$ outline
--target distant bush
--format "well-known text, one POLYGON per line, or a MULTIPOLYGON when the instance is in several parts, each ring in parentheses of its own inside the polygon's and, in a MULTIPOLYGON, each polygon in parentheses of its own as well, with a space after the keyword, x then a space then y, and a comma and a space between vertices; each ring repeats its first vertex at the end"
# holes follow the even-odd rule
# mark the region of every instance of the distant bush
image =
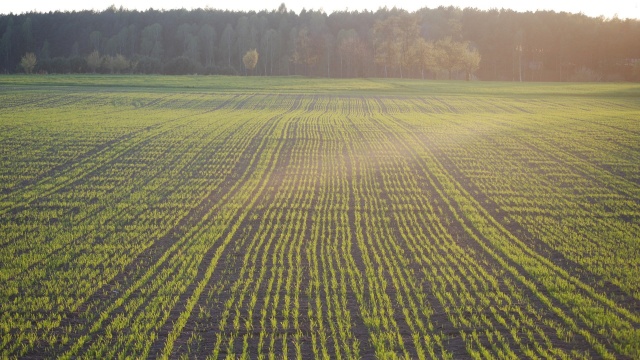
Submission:
POLYGON ((71 62, 69 58, 59 57, 53 58, 40 61, 37 70, 39 72, 44 72, 52 74, 63 74, 70 73, 72 68, 71 62))
POLYGON ((173 59, 168 62, 164 65, 164 73, 171 75, 184 75, 198 73, 199 65, 188 58, 184 56, 180 56, 173 59))
POLYGON ((86 58, 78 56, 77 57, 73 57, 68 59, 70 72, 75 73, 85 73, 89 72, 89 68, 88 67, 86 58))
POLYGON ((205 67, 201 69, 198 73, 205 75, 238 75, 238 73, 234 68, 226 66, 219 66, 211 65, 205 67))
POLYGON ((163 67, 162 63, 159 59, 152 57, 146 56, 142 56, 135 59, 137 63, 134 71, 138 73, 147 74, 158 74, 162 73, 163 67))
POLYGON ((574 71, 574 73, 569 80, 573 82, 597 82, 602 81, 602 75, 599 73, 589 68, 585 67, 580 67, 574 71))
POLYGON ((611 74, 607 74, 604 78, 604 81, 609 82, 623 82, 627 80, 623 74, 617 73, 609 73, 611 74))
POLYGON ((226 67, 220 67, 218 70, 217 74, 220 75, 234 75, 232 76, 238 75, 238 73, 236 69, 232 67, 224 66, 226 67))

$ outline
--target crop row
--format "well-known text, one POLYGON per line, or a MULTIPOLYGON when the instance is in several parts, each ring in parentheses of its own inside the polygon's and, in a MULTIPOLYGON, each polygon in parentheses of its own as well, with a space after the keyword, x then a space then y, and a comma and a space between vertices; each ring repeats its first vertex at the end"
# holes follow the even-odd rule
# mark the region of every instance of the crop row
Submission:
POLYGON ((0 332, 2 357, 41 356, 69 358, 320 358, 516 358, 637 357, 640 353, 638 263, 639 211, 637 124, 628 120, 630 104, 622 100, 563 99, 574 110, 570 114, 557 99, 515 101, 511 98, 463 97, 330 96, 287 94, 168 94, 116 92, 94 95, 59 91, 59 96, 36 96, 33 103, 14 95, 0 94, 13 103, 10 115, 0 115, 3 168, 0 173, 0 332))

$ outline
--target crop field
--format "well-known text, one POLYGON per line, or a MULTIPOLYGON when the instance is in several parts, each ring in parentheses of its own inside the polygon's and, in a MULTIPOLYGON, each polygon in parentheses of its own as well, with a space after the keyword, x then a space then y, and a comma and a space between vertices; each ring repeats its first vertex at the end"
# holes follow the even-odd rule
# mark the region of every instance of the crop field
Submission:
POLYGON ((0 76, 0 358, 396 359, 640 358, 640 86, 631 84, 540 84, 278 78, 66 76, 0 76))

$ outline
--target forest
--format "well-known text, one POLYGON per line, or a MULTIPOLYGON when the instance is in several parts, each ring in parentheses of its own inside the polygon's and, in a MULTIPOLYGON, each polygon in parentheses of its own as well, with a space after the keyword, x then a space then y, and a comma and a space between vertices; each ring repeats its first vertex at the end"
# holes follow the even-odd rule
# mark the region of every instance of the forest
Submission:
POLYGON ((282 4, 278 9, 246 12, 210 9, 182 10, 129 10, 113 6, 101 11, 0 14, 0 73, 32 72, 41 74, 86 73, 209 74, 272 76, 297 75, 334 78, 376 77, 518 81, 640 81, 640 20, 594 17, 555 11, 519 12, 506 9, 483 10, 453 7, 423 8, 414 12, 393 8, 382 8, 375 11, 342 11, 328 14, 321 10, 302 10, 298 15, 282 4), (251 51, 251 62, 243 61, 251 51))

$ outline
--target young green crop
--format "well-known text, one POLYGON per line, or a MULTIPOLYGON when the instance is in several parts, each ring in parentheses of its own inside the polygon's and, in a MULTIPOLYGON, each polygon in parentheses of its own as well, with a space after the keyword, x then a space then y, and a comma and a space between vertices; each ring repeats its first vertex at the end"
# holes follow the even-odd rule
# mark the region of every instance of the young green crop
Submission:
POLYGON ((29 357, 252 358, 515 358, 638 357, 640 353, 639 272, 640 196, 640 124, 637 86, 629 84, 510 84, 367 80, 237 79, 210 77, 9 77, 0 79, 0 352, 3 358, 29 357))

